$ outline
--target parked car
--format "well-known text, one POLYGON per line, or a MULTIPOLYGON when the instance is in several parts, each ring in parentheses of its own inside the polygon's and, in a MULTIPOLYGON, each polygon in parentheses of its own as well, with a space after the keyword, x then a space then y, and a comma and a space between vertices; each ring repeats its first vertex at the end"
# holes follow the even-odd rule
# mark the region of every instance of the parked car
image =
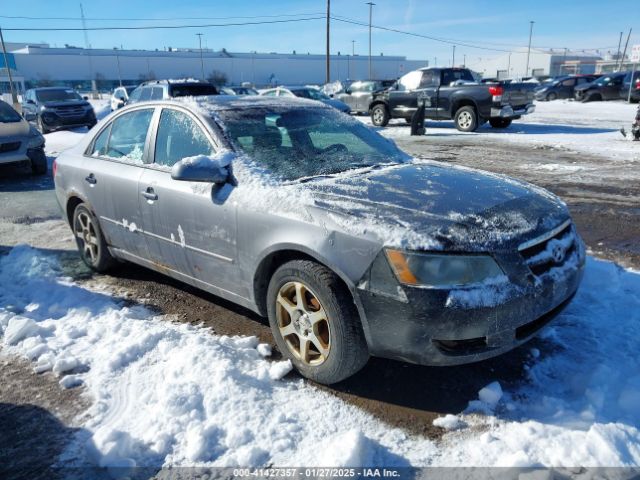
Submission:
POLYGON ((575 87, 574 94, 576 100, 584 102, 620 99, 620 91, 627 72, 619 72, 615 73, 607 74, 601 76, 592 82, 587 84, 575 87))
POLYGON ((189 96, 202 96, 215 95, 219 94, 218 89, 212 84, 208 82, 191 79, 185 80, 157 80, 145 82, 139 86, 130 94, 128 103, 135 103, 143 101, 168 99, 189 96))
POLYGON ((543 83, 540 87, 535 90, 535 99, 539 101, 552 101, 558 99, 574 98, 574 90, 576 86, 584 85, 590 83, 599 77, 598 75, 572 75, 558 78, 551 81, 543 83))
POLYGON ((319 101, 334 108, 344 113, 350 113, 350 106, 339 100, 331 98, 318 89, 311 87, 281 87, 283 86, 264 90, 260 92, 260 96, 277 97, 287 97, 291 98, 298 97, 319 101))
POLYGON ((572 298, 582 278, 586 252, 564 203, 551 193, 520 181, 447 164, 413 159, 375 131, 328 106, 306 100, 219 96, 189 102, 169 101, 134 104, 113 113, 77 145, 63 152, 56 160, 55 191, 85 264, 96 271, 107 271, 116 259, 132 261, 214 294, 268 317, 278 348, 304 376, 323 383, 335 383, 357 372, 371 355, 430 365, 447 365, 473 362, 498 355, 526 342, 555 317, 572 298))
POLYGON ((636 103, 640 101, 640 71, 633 71, 633 87, 631 87, 632 80, 632 72, 628 72, 623 81, 620 92, 620 97, 625 100, 628 100, 632 103, 636 103))
POLYGON ((44 134, 55 130, 85 126, 91 128, 97 123, 95 112, 86 97, 81 97, 74 89, 61 87, 41 87, 27 90, 23 96, 22 105, 22 114, 27 121, 35 123, 40 132, 44 134))
POLYGON ((47 160, 44 150, 45 140, 42 134, 32 126, 6 102, 0 100, 0 164, 5 164, 29 161, 34 174, 41 175, 46 173, 47 169, 47 160))
POLYGON ((373 93, 391 87, 395 82, 395 80, 366 80, 353 82, 343 93, 337 94, 333 97, 348 105, 353 113, 368 113, 373 93))
POLYGON ((129 86, 125 86, 117 87, 114 91, 111 97, 110 102, 111 111, 117 110, 127 104, 129 100, 129 95, 138 87, 135 85, 131 85, 129 86))
POLYGON ((221 93, 229 95, 259 95, 258 91, 254 88, 243 86, 226 86, 220 88, 221 93))
POLYGON ((372 123, 376 126, 386 126, 391 118, 402 118, 409 122, 417 109, 420 102, 425 102, 425 118, 437 120, 453 120, 457 129, 466 132, 474 131, 483 123, 488 120, 493 128, 507 128, 513 120, 534 111, 533 96, 534 85, 522 83, 477 83, 471 71, 464 68, 423 68, 405 74, 389 89, 375 93, 369 107, 372 123))

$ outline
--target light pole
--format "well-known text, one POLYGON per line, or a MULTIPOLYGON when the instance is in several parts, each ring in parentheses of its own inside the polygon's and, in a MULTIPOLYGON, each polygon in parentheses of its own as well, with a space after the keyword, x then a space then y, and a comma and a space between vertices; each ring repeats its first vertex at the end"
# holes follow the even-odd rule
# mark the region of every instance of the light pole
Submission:
POLYGON ((375 3, 371 2, 366 2, 369 6, 369 52, 368 63, 369 75, 369 79, 373 79, 372 70, 372 15, 372 9, 375 3))
POLYGON ((330 83, 330 0, 327 0, 326 21, 326 84, 330 83))
POLYGON ((530 27, 529 40, 528 47, 526 64, 525 77, 528 76, 529 66, 530 57, 531 45, 532 37, 532 33, 534 22, 535 21, 530 21, 530 27))
POLYGON ((22 111, 17 109, 21 108, 18 103, 16 91, 15 91, 12 77, 11 68, 9 64, 8 57, 1 28, 0 29, 0 41, 2 48, 3 55, 4 61, 8 76, 10 91, 14 108, 19 111, 22 111))
POLYGON ((456 46, 454 45, 453 45, 452 62, 452 68, 455 68, 455 50, 456 46))
POLYGON ((122 86, 122 80, 121 69, 120 65, 119 56, 116 49, 116 56, 118 73, 119 81, 119 86, 122 86))
POLYGON ((204 67, 203 59, 202 44, 202 33, 196 33, 199 39, 200 62, 201 64, 201 76, 202 80, 205 80, 204 67))

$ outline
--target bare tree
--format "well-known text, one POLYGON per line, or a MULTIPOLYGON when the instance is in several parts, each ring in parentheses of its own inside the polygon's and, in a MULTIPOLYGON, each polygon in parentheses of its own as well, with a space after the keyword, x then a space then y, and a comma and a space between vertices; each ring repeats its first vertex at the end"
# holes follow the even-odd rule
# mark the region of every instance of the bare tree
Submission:
POLYGON ((226 73, 217 70, 213 70, 207 77, 207 81, 208 81, 214 85, 219 86, 223 86, 227 83, 228 79, 226 73))

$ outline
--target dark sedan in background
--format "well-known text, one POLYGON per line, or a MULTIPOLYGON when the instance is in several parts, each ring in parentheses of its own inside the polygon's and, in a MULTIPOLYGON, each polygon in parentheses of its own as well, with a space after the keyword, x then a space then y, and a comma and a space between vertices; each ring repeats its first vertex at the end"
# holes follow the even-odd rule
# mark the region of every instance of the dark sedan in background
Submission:
POLYGON ((561 199, 542 189, 497 175, 409 157, 388 140, 356 120, 316 101, 221 95, 188 102, 163 101, 132 104, 110 115, 96 130, 57 158, 54 178, 57 198, 73 232, 82 258, 93 270, 106 271, 116 258, 141 264, 267 316, 280 351, 303 375, 322 383, 335 383, 357 372, 372 355, 431 365, 462 364, 496 356, 527 341, 567 305, 581 281, 585 259, 585 248, 561 199))
POLYGON ((395 80, 365 80, 354 82, 346 88, 344 92, 336 94, 334 97, 348 105, 351 109, 352 113, 359 114, 368 114, 369 110, 369 106, 373 97, 373 93, 390 87, 395 84, 395 80))
POLYGON ((601 76, 594 81, 583 85, 576 86, 574 96, 576 100, 584 102, 595 101, 617 100, 621 98, 620 91, 624 81, 627 72, 617 72, 615 73, 605 74, 601 76))
POLYGON ((571 75, 567 76, 561 77, 551 81, 545 82, 539 87, 535 89, 535 99, 539 101, 550 101, 558 99, 565 99, 574 98, 575 91, 574 91, 577 86, 585 85, 592 82, 597 79, 600 75, 571 75))
POLYGON ((67 128, 84 127, 92 128, 97 122, 93 108, 86 98, 81 97, 74 89, 61 87, 44 87, 27 90, 23 96, 22 107, 22 112, 25 119, 30 122, 34 121, 42 134, 52 131, 67 128))

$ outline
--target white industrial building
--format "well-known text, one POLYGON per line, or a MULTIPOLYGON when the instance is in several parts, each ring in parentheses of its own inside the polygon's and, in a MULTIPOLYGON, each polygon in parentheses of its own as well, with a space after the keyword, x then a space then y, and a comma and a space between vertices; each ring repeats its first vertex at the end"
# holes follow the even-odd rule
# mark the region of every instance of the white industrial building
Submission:
MULTIPOLYGON (((325 80, 325 56, 305 53, 237 53, 233 52, 192 49, 171 49, 151 51, 145 50, 87 49, 74 47, 54 48, 44 44, 12 44, 10 48, 10 63, 15 64, 16 75, 22 77, 27 86, 63 84, 76 87, 89 88, 92 79, 96 81, 100 89, 108 89, 119 83, 132 84, 148 79, 193 77, 201 78, 203 69, 205 78, 215 77, 226 79, 227 84, 250 82, 258 86, 277 84, 322 84, 325 80)), ((427 61, 409 60, 402 56, 379 56, 372 57, 373 78, 388 79, 396 78, 407 72, 426 65, 427 61)), ((331 55, 331 80, 361 79, 368 78, 368 56, 331 55)))
POLYGON ((556 76, 566 74, 581 74, 596 73, 596 68, 601 56, 597 53, 582 51, 559 49, 542 49, 532 48, 529 55, 529 66, 527 70, 527 48, 521 48, 499 56, 475 59, 471 56, 466 66, 481 74, 485 78, 517 78, 533 76, 537 77, 544 76, 556 76))

